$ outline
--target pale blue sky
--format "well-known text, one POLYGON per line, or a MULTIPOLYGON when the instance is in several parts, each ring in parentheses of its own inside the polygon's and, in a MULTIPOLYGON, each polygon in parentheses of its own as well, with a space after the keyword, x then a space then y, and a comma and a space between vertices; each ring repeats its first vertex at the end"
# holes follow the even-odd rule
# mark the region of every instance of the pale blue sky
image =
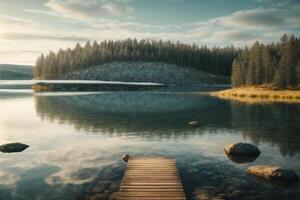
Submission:
POLYGON ((88 40, 98 40, 111 39, 116 40, 129 38, 169 39, 174 41, 178 40, 182 42, 211 46, 223 46, 230 45, 241 46, 248 45, 257 40, 264 42, 277 41, 284 32, 300 36, 300 0, 287 0, 283 1, 277 0, 25 0, 0 0, 0 63, 34 64, 36 57, 41 53, 46 53, 50 50, 56 51, 60 48, 74 47, 76 42, 82 43, 88 40))

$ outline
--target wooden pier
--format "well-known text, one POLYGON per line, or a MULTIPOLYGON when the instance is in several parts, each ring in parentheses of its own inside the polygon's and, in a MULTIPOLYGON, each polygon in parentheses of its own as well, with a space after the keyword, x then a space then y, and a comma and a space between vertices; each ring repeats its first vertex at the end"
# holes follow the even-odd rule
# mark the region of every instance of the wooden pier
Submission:
POLYGON ((127 167, 119 190, 117 199, 120 200, 186 200, 185 194, 183 188, 178 171, 176 165, 176 160, 162 157, 129 157, 127 167))

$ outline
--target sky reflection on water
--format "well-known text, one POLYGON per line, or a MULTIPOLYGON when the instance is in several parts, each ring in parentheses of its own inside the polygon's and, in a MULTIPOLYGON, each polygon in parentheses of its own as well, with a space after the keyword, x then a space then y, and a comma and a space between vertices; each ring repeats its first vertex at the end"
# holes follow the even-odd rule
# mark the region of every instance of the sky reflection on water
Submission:
POLYGON ((223 194, 228 198, 235 199, 242 199, 248 196, 263 199, 298 199, 300 192, 299 186, 286 188, 271 185, 246 174, 245 169, 249 166, 259 164, 278 164, 295 170, 300 176, 300 138, 299 134, 300 130, 300 105, 294 104, 247 105, 242 103, 226 101, 194 94, 142 92, 126 92, 122 93, 96 94, 64 96, 30 95, 13 95, 4 97, 0 96, 0 143, 13 142, 17 141, 31 146, 23 152, 16 154, 0 154, 0 199, 80 199, 82 194, 97 180, 119 181, 126 165, 119 160, 124 153, 135 155, 159 155, 177 158, 178 165, 188 197, 200 189, 206 188, 210 193, 223 194), (237 164, 229 160, 223 152, 223 148, 226 144, 239 141, 255 143, 261 149, 262 153, 254 163, 237 164), (204 125, 196 129, 188 127, 186 123, 191 120, 198 120, 204 125), (242 191, 243 195, 235 196, 236 191, 242 191))

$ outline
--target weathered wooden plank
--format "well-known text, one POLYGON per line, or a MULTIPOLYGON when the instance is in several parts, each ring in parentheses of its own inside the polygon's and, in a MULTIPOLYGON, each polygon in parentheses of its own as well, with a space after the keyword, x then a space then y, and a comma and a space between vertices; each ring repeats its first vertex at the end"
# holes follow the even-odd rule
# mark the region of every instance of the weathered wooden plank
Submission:
POLYGON ((121 199, 131 199, 129 200, 137 199, 142 200, 149 199, 153 200, 151 199, 165 199, 176 200, 174 199, 186 200, 186 198, 184 197, 119 197, 118 200, 121 199))
POLYGON ((118 200, 159 200, 186 200, 185 194, 183 188, 178 171, 176 165, 176 160, 162 157, 136 157, 128 159, 128 163, 118 195, 118 200))
POLYGON ((123 189, 130 188, 128 189, 133 188, 139 189, 148 188, 148 189, 155 188, 182 188, 180 189, 184 188, 180 185, 125 185, 121 188, 125 188, 123 189))

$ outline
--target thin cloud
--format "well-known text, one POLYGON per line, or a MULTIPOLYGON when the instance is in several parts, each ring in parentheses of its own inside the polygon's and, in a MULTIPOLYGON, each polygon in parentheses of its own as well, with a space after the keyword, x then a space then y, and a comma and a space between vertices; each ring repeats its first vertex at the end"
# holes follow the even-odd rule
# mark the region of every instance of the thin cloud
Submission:
POLYGON ((249 10, 239 11, 230 16, 221 20, 228 25, 238 26, 249 27, 249 26, 254 27, 264 27, 262 28, 277 27, 282 26, 285 22, 285 21, 284 17, 286 13, 282 10, 276 9, 251 9, 253 10, 249 10))
POLYGON ((190 27, 194 27, 189 30, 187 34, 191 35, 203 43, 218 45, 234 44, 236 46, 241 46, 249 44, 255 40, 259 40, 263 42, 270 42, 278 40, 279 36, 285 33, 293 33, 299 36, 300 30, 299 26, 300 16, 300 6, 295 6, 292 8, 287 7, 261 8, 236 11, 230 15, 211 19, 195 23, 189 23, 190 27))
POLYGON ((0 24, 11 25, 33 25, 37 24, 29 20, 26 20, 10 16, 2 15, 0 15, 0 24))
POLYGON ((89 38, 72 36, 64 36, 46 35, 33 34, 19 33, 2 33, 1 36, 6 39, 13 40, 52 40, 69 41, 80 42, 89 40, 89 38))
POLYGON ((227 31, 221 31, 217 32, 212 36, 220 40, 225 40, 238 41, 242 41, 247 42, 245 41, 251 40, 255 38, 253 35, 253 34, 240 31, 236 30, 231 30, 227 31))
POLYGON ((132 12, 134 10, 126 3, 124 3, 120 1, 111 1, 109 2, 104 0, 96 1, 95 0, 89 1, 67 0, 50 0, 44 5, 51 9, 51 11, 57 14, 63 15, 67 17, 74 18, 80 20, 92 20, 96 19, 100 17, 109 16, 118 16, 116 17, 124 16, 132 12))
POLYGON ((29 13, 40 14, 53 16, 57 17, 61 17, 62 16, 54 12, 42 10, 38 10, 24 9, 26 10, 22 10, 29 13))

